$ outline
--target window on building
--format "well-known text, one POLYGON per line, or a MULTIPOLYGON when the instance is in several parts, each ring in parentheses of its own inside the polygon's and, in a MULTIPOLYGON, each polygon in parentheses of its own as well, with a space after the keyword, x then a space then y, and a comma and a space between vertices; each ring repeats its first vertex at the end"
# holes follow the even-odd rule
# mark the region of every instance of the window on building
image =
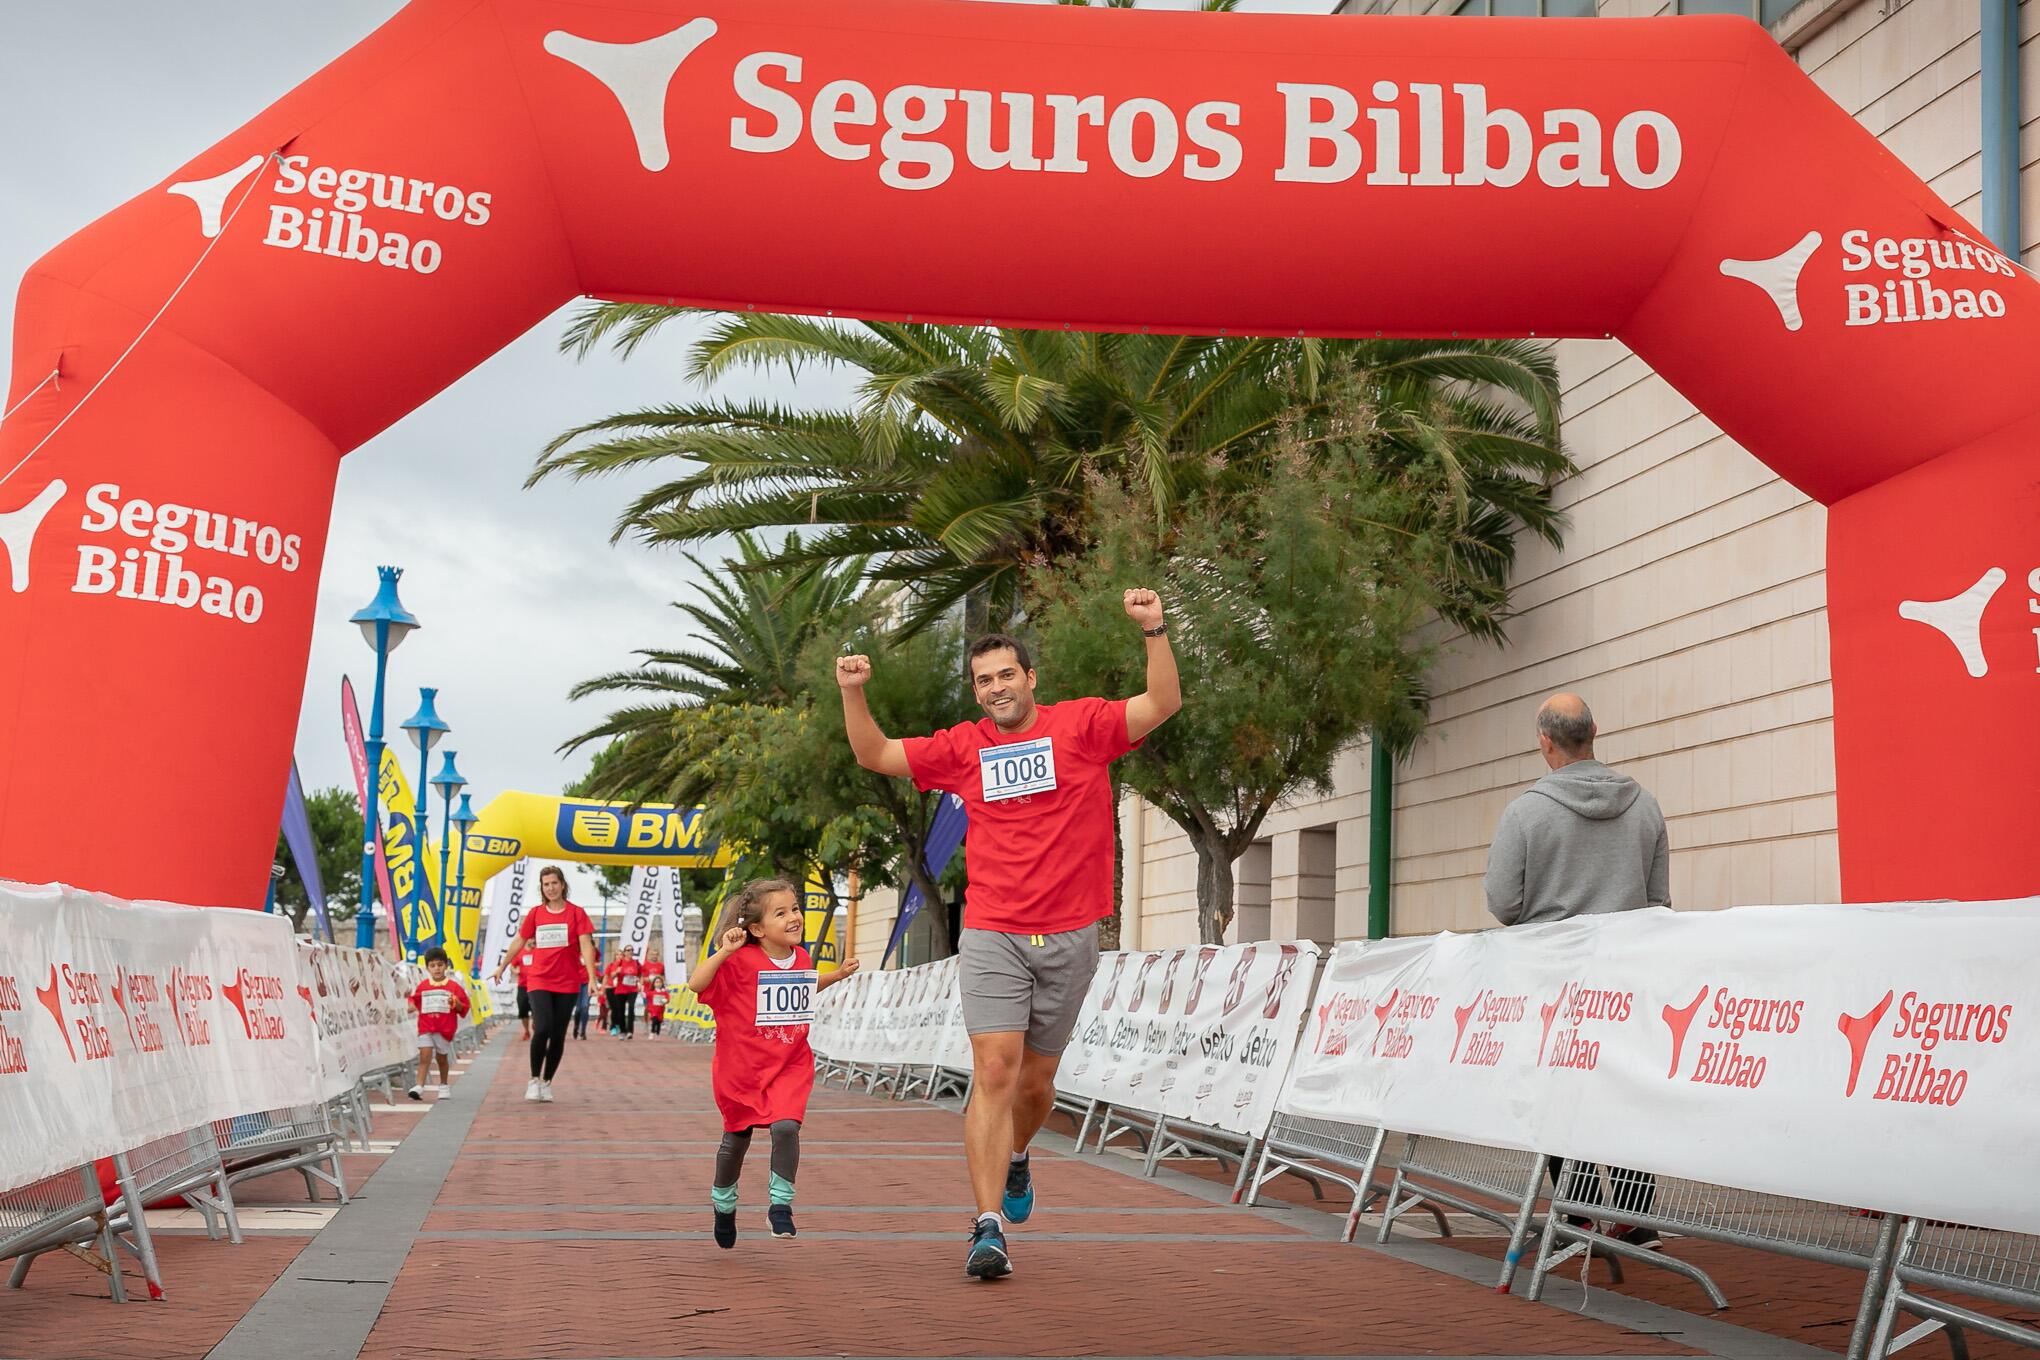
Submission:
POLYGON ((1462 16, 1524 17, 1594 17, 1596 13, 1595 0, 1462 0, 1451 13, 1462 16))
POLYGON ((1706 14, 1731 14, 1749 17, 1769 28, 1783 18, 1802 0, 1677 0, 1677 12, 1683 15, 1706 14))

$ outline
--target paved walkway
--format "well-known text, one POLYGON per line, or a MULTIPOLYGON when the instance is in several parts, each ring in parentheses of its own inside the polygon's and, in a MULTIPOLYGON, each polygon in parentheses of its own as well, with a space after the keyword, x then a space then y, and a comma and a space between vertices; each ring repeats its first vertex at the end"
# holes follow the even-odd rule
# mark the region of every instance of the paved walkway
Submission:
MULTIPOLYGON (((1490 1242, 1342 1245, 1335 1240, 1341 1203, 1235 1209, 1209 1168, 1166 1169, 1152 1182, 1124 1155, 1073 1156, 1067 1138, 1049 1137, 1036 1156, 1041 1209, 1012 1236, 1017 1274, 995 1285, 967 1281, 960 1270, 970 1214, 952 1108, 818 1091, 804 1139, 796 1240, 774 1240, 764 1231, 764 1143, 754 1149, 735 1251, 715 1249, 705 1195, 719 1128, 707 1092, 708 1050, 667 1040, 570 1042, 554 1105, 524 1103, 522 1046, 502 1035, 461 1076, 450 1100, 377 1115, 376 1138, 390 1150, 345 1159, 355 1199, 343 1210, 270 1219, 239 1248, 168 1226, 158 1236, 170 1296, 163 1303, 111 1306, 98 1279, 69 1257, 40 1262, 23 1293, 0 1292, 0 1358, 210 1356, 214 1360, 698 1356, 1717 1356, 1745 1360, 1802 1360, 1840 1350, 1853 1301, 1848 1282, 1782 1290, 1778 1262, 1747 1258, 1795 1302, 1771 1335, 1731 1325, 1738 1313, 1701 1317, 1597 1287, 1583 1300, 1576 1280, 1556 1285, 1544 1305, 1494 1294, 1490 1242)), ((244 1202, 303 1206, 302 1181, 281 1176, 245 1187, 244 1202)))

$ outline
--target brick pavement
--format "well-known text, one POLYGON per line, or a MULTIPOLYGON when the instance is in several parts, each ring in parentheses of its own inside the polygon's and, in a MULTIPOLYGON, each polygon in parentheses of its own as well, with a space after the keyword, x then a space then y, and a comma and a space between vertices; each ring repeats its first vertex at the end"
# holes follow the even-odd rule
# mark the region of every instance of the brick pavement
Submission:
MULTIPOLYGON (((1675 1289, 1633 1291, 1670 1308, 1597 1294, 1588 1315, 1492 1293, 1482 1241, 1375 1251, 1334 1242, 1336 1215, 1313 1206, 1232 1209, 1208 1168, 1186 1163, 1147 1182, 1126 1157, 1072 1155, 1066 1137, 1050 1137, 1036 1154, 1042 1209, 1012 1235, 1017 1274, 990 1286, 965 1280, 960 1267, 970 1210, 952 1109, 818 1090, 804 1139, 797 1240, 775 1241, 763 1231, 765 1144, 752 1152, 737 1250, 721 1252, 708 1240, 707 1183, 719 1126, 707 1093, 708 1050, 665 1040, 572 1042, 552 1106, 524 1103, 522 1054, 505 1035, 493 1082, 460 1089, 474 1117, 450 1162, 414 1193, 412 1227, 397 1234, 393 1282, 317 1299, 323 1319, 295 1311, 328 1238, 265 1234, 238 1248, 186 1235, 160 1238, 171 1293, 165 1303, 111 1306, 97 1279, 68 1258, 44 1261, 23 1293, 0 1292, 0 1360, 287 1353, 307 1360, 414 1357, 882 1356, 1710 1356, 1802 1360, 1818 1352, 1698 1318, 1675 1289), (357 1325, 334 1327, 335 1309, 362 1311, 357 1325)), ((441 1120, 447 1150, 464 1127, 453 1110, 378 1116, 376 1138, 394 1141, 441 1120)), ((377 1209, 379 1157, 348 1157, 348 1174, 367 1211, 343 1210, 329 1236, 377 1209)), ((1838 1345, 1790 1302, 1770 1311, 1771 1331, 1816 1345, 1838 1345)), ((285 1175, 244 1187, 246 1202, 303 1203, 302 1181, 285 1175)), ((1301 1183, 1280 1182, 1279 1195, 1310 1201, 1301 1183)))

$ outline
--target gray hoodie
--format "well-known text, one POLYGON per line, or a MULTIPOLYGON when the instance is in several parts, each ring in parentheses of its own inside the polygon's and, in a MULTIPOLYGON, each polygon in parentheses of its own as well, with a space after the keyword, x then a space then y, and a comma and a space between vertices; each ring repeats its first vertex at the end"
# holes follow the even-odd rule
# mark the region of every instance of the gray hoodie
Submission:
POLYGON ((1635 781, 1593 760, 1582 760, 1549 773, 1507 806, 1496 827, 1484 883, 1490 913, 1505 926, 1670 904, 1668 846, 1665 824, 1656 800, 1635 781))

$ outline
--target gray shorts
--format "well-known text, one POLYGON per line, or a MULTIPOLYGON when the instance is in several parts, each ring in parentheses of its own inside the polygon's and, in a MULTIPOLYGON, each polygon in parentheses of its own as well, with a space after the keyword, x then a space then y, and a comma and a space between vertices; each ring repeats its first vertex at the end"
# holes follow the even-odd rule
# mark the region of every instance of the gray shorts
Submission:
POLYGON ((450 1038, 437 1034, 418 1034, 417 1039, 417 1048, 422 1051, 428 1050, 439 1055, 451 1055, 454 1047, 450 1038))
POLYGON ((1024 935, 970 928, 961 931, 959 950, 962 1005, 966 1029, 970 1034, 1024 1032, 1026 1048, 1044 1055, 1059 1055, 1066 1046, 1098 966, 1098 926, 1094 924, 1079 930, 1047 935, 1024 935))

